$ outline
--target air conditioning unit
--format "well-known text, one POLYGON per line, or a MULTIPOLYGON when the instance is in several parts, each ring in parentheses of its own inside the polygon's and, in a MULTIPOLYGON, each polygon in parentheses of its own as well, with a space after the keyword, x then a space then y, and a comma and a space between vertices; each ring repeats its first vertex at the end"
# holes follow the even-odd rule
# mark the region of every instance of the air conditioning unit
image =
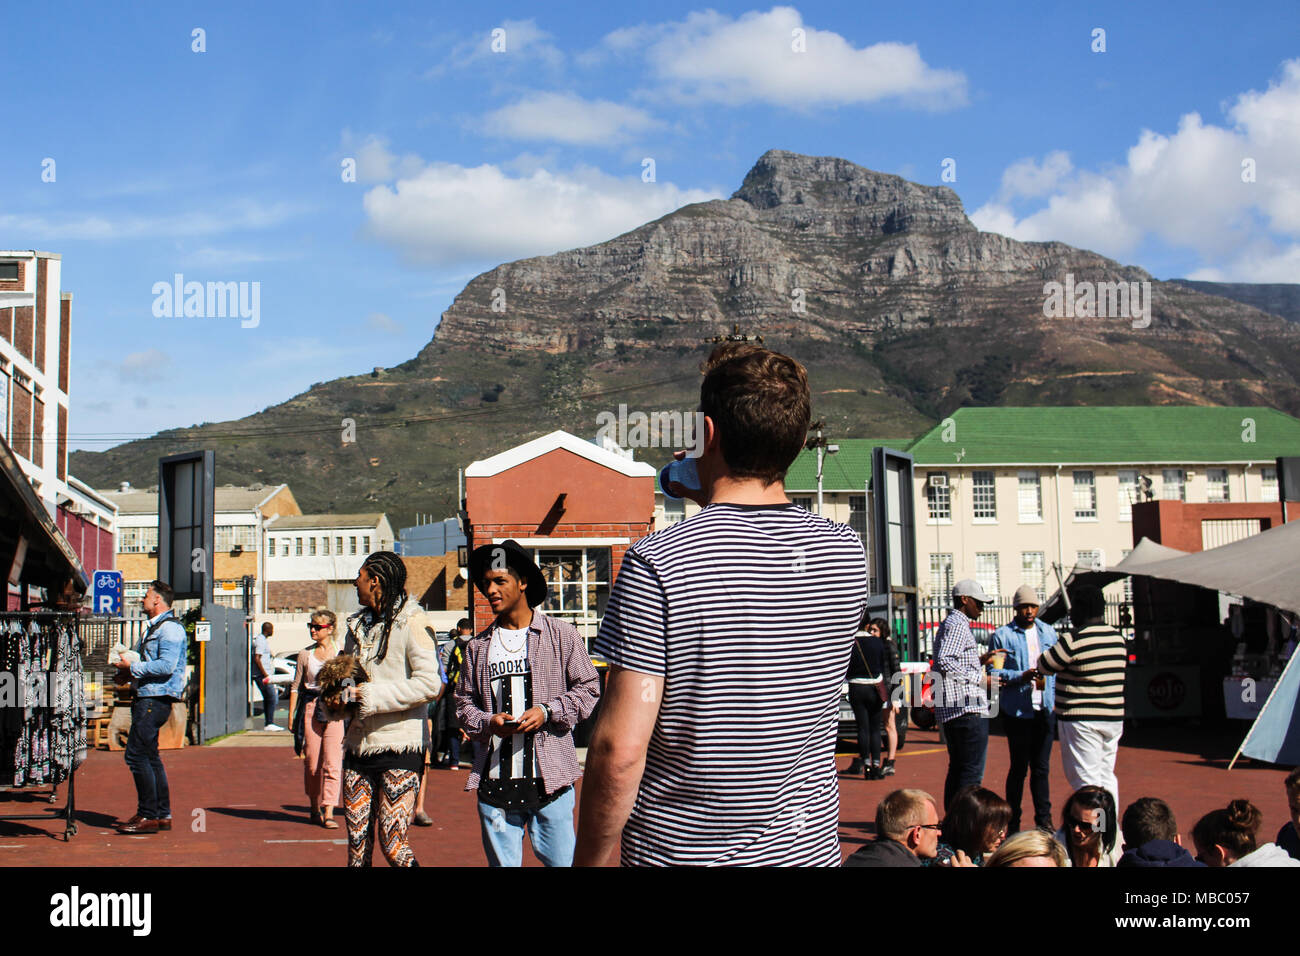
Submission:
POLYGON ((927 483, 932 488, 944 488, 948 487, 948 478, 947 474, 941 473, 929 475, 927 483))

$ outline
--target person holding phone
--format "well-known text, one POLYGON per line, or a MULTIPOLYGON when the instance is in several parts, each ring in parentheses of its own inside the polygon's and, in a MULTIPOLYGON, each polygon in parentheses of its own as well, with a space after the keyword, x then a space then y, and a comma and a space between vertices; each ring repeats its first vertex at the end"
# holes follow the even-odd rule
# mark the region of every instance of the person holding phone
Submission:
POLYGON ((534 610, 547 599, 547 582, 534 561, 516 542, 509 540, 476 548, 470 556, 470 578, 487 599, 494 615, 492 623, 467 643, 455 697, 456 719, 469 738, 480 742, 465 790, 476 791, 484 849, 490 866, 521 866, 523 833, 528 832, 533 851, 546 866, 571 866, 575 847, 573 784, 581 774, 572 729, 594 710, 599 694, 599 679, 581 636, 573 625, 534 610))

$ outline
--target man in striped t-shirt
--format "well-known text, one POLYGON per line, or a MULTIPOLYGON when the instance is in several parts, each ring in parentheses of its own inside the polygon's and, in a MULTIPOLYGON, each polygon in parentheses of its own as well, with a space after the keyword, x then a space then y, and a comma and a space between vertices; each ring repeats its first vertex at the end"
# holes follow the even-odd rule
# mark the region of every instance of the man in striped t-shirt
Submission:
POLYGON ((1079 586, 1069 590, 1071 620, 1078 623, 1040 656, 1036 671, 1056 675, 1055 705, 1063 771, 1073 791, 1090 784, 1107 788, 1120 807, 1117 780, 1114 771, 1124 715, 1124 685, 1127 650, 1123 636, 1104 622, 1105 599, 1100 589, 1092 586, 1079 586))
POLYGON ((830 522, 787 501, 783 477, 805 442, 811 414, 806 372, 796 361, 749 343, 720 345, 705 363, 700 408, 704 418, 703 452, 696 462, 701 488, 692 496, 706 507, 698 514, 637 542, 624 556, 594 649, 613 664, 588 752, 575 864, 604 865, 618 845, 625 865, 839 865, 838 786, 834 756, 840 692, 855 634, 866 605, 866 560, 860 537, 847 526, 830 522))

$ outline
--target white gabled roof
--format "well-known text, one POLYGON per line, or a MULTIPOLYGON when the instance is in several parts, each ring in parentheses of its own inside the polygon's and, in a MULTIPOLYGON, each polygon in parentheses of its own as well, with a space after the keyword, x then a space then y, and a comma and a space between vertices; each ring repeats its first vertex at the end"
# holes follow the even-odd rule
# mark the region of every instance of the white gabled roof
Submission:
POLYGON ((619 473, 632 477, 654 477, 657 471, 650 463, 634 461, 611 452, 562 430, 558 430, 488 458, 471 463, 465 470, 465 477, 491 477, 557 449, 563 449, 619 473))

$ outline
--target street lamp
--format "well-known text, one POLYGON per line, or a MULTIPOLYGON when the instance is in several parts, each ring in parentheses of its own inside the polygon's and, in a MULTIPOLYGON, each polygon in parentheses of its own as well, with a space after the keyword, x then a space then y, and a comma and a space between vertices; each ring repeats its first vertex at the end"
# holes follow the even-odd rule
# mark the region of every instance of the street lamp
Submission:
POLYGON ((817 500, 816 513, 821 516, 823 508, 823 485, 824 459, 827 454, 836 454, 839 450, 838 444, 828 444, 823 434, 824 422, 820 421, 812 424, 811 428, 815 430, 815 436, 808 438, 805 448, 815 448, 817 453, 817 500))

